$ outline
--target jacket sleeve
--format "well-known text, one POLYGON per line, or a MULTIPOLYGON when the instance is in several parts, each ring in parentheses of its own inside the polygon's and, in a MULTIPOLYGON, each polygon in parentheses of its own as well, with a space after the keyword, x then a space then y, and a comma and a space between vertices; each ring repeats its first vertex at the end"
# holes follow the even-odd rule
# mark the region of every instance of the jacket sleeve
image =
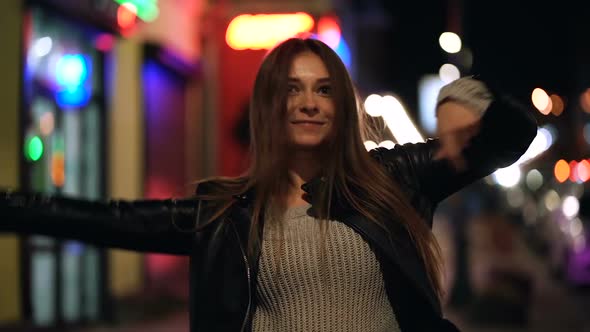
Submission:
POLYGON ((126 201, 118 200, 98 202, 61 197, 43 196, 39 194, 0 192, 0 232, 15 232, 25 234, 37 234, 78 240, 96 245, 147 252, 154 252, 183 255, 189 254, 194 236, 194 230, 201 202, 194 199, 126 201))
POLYGON ((413 186, 415 190, 426 196, 434 206, 450 195, 473 182, 490 174, 497 169, 511 165, 525 152, 536 135, 537 129, 536 120, 529 110, 505 96, 494 94, 493 100, 480 120, 478 133, 472 137, 462 152, 467 168, 462 171, 458 171, 445 159, 435 161, 434 156, 438 149, 439 143, 438 139, 429 139, 426 143, 406 144, 397 146, 390 150, 379 148, 373 154, 392 172, 398 171, 403 174, 394 175, 406 185, 413 186))

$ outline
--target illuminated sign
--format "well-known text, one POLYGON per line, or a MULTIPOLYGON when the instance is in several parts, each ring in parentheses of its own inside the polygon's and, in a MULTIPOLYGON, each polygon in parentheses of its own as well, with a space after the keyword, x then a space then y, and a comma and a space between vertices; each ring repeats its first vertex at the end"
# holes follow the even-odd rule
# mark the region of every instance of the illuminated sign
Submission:
POLYGON ((269 14, 247 15, 240 15, 234 18, 230 23, 226 32, 226 42, 232 48, 237 50, 252 49, 256 50, 261 49, 270 49, 280 42, 301 33, 310 32, 314 25, 314 19, 308 14, 302 12, 291 14, 269 14))

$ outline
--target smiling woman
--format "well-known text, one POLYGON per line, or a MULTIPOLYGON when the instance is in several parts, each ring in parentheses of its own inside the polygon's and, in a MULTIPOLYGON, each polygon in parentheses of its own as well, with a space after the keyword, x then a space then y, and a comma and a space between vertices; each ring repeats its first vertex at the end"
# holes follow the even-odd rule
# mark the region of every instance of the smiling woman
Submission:
POLYGON ((296 153, 302 150, 317 149, 318 145, 325 144, 332 136, 335 107, 331 92, 331 80, 327 69, 321 59, 312 52, 307 52, 297 55, 294 59, 289 73, 287 107, 288 133, 291 150, 296 153))
POLYGON ((331 48, 318 40, 293 38, 283 42, 269 52, 258 71, 250 105, 251 166, 241 177, 205 179, 199 183, 194 197, 179 200, 87 202, 69 198, 49 197, 20 193, 6 193, 0 197, 0 230, 75 238, 102 245, 138 250, 191 255, 191 331, 369 331, 380 332, 405 331, 457 331, 456 327, 442 316, 440 300, 442 292, 439 248, 431 231, 434 212, 439 202, 470 183, 516 161, 526 150, 536 133, 536 122, 529 112, 488 88, 484 82, 469 78, 458 79, 446 87, 438 102, 439 138, 416 144, 398 144, 391 150, 380 148, 366 152, 364 114, 345 66, 331 48))

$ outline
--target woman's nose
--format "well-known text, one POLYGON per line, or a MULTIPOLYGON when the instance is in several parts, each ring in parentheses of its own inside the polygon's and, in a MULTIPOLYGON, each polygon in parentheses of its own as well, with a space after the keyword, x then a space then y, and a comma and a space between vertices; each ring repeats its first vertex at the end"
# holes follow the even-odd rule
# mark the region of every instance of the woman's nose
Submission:
POLYGON ((316 96, 313 92, 307 92, 302 96, 303 98, 301 106, 301 110, 305 112, 316 112, 318 111, 318 107, 317 103, 316 96))

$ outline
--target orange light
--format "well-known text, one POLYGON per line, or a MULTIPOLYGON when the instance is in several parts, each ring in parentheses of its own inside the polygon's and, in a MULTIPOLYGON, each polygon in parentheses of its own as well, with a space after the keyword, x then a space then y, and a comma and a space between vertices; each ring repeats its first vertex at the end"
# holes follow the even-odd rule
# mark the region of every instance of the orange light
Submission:
POLYGON ((571 160, 569 164, 570 172, 569 177, 570 181, 575 182, 576 182, 579 180, 577 176, 577 170, 578 162, 574 160, 572 162, 571 160))
POLYGON ((563 100, 559 95, 553 94, 549 97, 552 103, 551 113, 556 116, 558 116, 562 114, 564 110, 564 104, 563 100))
POLYGON ((50 175, 54 185, 57 187, 62 187, 65 182, 65 158, 63 153, 57 152, 53 154, 51 161, 51 173, 50 175))
POLYGON ((590 162, 587 160, 581 160, 583 161, 579 162, 576 169, 577 177, 580 181, 585 182, 589 180, 590 178, 590 162))
POLYGON ((252 49, 256 50, 261 49, 269 49, 273 47, 278 43, 295 35, 311 31, 314 25, 314 20, 309 14, 300 12, 292 14, 278 14, 240 15, 234 18, 230 23, 226 31, 226 43, 233 49, 237 50, 252 49))
POLYGON ((318 29, 317 27, 319 37, 323 41, 329 46, 334 49, 338 46, 341 38, 341 30, 336 18, 330 16, 326 16, 321 18, 318 22, 318 29))
POLYGON ((556 178, 558 182, 562 183, 566 181, 569 178, 570 174, 570 167, 568 163, 564 160, 560 160, 555 164, 554 171, 555 178, 556 178))
POLYGON ((117 22, 119 26, 122 30, 126 30, 134 26, 136 21, 137 13, 137 9, 135 5, 131 3, 125 3, 118 7, 117 14, 117 22))

